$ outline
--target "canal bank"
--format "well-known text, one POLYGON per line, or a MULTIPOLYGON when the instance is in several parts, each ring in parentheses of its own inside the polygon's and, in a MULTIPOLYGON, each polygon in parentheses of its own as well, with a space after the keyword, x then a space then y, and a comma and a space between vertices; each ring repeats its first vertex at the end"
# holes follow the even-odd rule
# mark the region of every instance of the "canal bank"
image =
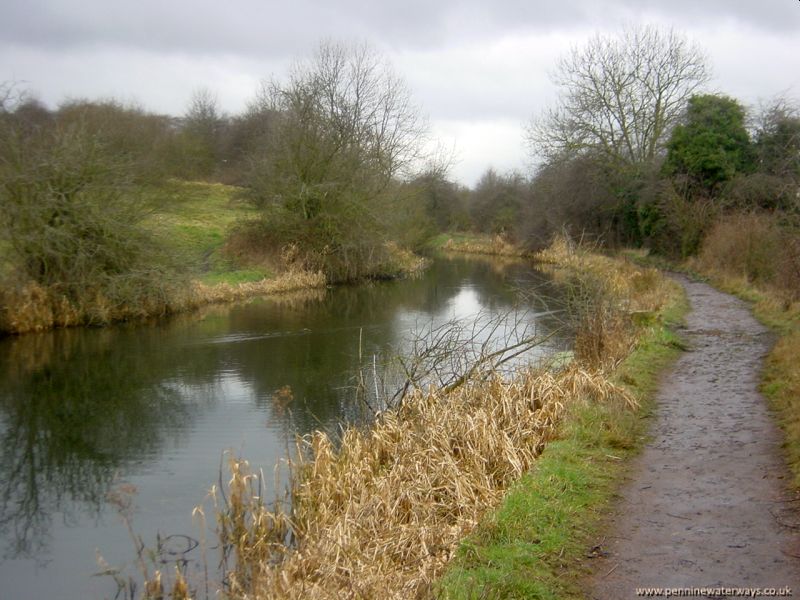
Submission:
MULTIPOLYGON (((5 557, 0 567, 0 578, 13 598, 65 597, 113 597, 115 589, 111 579, 91 577, 100 570, 94 557, 97 549, 111 566, 133 567, 134 546, 107 495, 114 490, 132 490, 132 524, 149 546, 156 546, 156 531, 164 536, 194 532, 190 508, 200 503, 216 480, 223 450, 230 448, 270 474, 296 435, 322 429, 335 434, 340 424, 361 418, 364 408, 353 400, 360 355, 372 364, 372 358, 402 353, 412 331, 482 311, 498 315, 515 307, 519 288, 537 288, 557 303, 558 292, 548 278, 520 262, 498 265, 455 258, 436 262, 418 278, 342 287, 216 307, 154 323, 44 332, 0 341, 0 430, 4 487, 0 525, 5 557)), ((545 334, 563 326, 557 314, 534 302, 527 314, 545 334)), ((550 351, 568 349, 567 338, 550 338, 550 351)))

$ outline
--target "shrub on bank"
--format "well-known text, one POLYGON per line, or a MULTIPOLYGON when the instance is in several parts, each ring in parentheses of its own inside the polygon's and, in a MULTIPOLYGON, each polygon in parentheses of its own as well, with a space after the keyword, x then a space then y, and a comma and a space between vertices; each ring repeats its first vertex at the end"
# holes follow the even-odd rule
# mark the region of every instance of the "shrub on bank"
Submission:
MULTIPOLYGON (((426 597, 434 593, 435 585, 461 541, 505 495, 511 485, 534 466, 539 456, 564 425, 564 416, 577 406, 606 407, 613 414, 629 413, 637 404, 631 395, 611 380, 619 358, 598 361, 603 368, 588 368, 589 359, 555 371, 521 369, 512 377, 473 378, 452 389, 415 390, 397 409, 382 412, 368 429, 347 428, 337 444, 322 432, 299 439, 291 474, 291 501, 268 505, 263 498, 263 480, 241 461, 232 461, 229 484, 214 497, 219 544, 226 560, 225 591, 231 598, 303 598, 426 597)), ((567 246, 554 249, 548 257, 565 268, 571 278, 600 277, 609 282, 601 315, 618 319, 634 310, 661 308, 669 292, 663 279, 653 272, 567 246)), ((624 346, 627 351, 636 343, 636 327, 629 326, 624 346)), ((152 576, 167 598, 166 575, 159 572, 152 576)))
POLYGON ((0 291, 0 333, 21 333, 82 325, 105 325, 113 322, 161 316, 193 309, 210 304, 238 301, 261 295, 279 294, 299 290, 317 288, 326 286, 325 278, 321 273, 299 270, 290 270, 274 278, 260 281, 234 284, 224 283, 209 285, 198 282, 174 284, 164 290, 162 294, 147 295, 147 288, 129 290, 117 297, 107 295, 106 291, 98 290, 92 295, 88 290, 77 300, 61 292, 58 286, 47 287, 34 283, 7 288, 0 291))
POLYGON ((704 239, 695 266, 701 271, 743 278, 753 284, 771 287, 792 299, 800 299, 800 238, 796 229, 788 225, 779 213, 734 213, 718 218, 704 239))

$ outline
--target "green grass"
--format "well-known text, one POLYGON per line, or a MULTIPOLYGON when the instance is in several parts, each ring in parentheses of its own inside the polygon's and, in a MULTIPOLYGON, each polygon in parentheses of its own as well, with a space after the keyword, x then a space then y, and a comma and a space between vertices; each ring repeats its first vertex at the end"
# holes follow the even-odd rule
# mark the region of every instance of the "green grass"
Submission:
POLYGON ((218 271, 207 273, 200 278, 200 282, 210 285, 225 283, 232 285, 260 281, 266 278, 271 278, 275 276, 275 273, 268 269, 252 269, 244 268, 242 269, 235 269, 224 271, 218 271))
POLYGON ((784 435, 783 448, 787 462, 793 474, 793 485, 800 489, 800 363, 797 359, 800 354, 800 301, 788 302, 784 291, 756 285, 739 275, 721 271, 702 270, 702 265, 696 262, 674 264, 662 258, 639 251, 627 251, 626 256, 634 261, 682 272, 693 278, 704 281, 751 304, 754 316, 777 335, 778 339, 765 361, 765 367, 761 373, 761 391, 766 396, 784 435))
POLYGON ((426 248, 433 250, 441 250, 448 241, 452 239, 456 243, 483 241, 490 238, 478 234, 461 232, 456 232, 448 233, 446 232, 438 234, 429 240, 426 244, 426 248))
POLYGON ((428 251, 434 251, 457 252, 471 254, 480 254, 496 256, 505 256, 522 257, 527 253, 520 247, 501 236, 475 233, 452 232, 438 234, 429 240, 425 246, 428 251))
POLYGON ((669 270, 673 271, 680 270, 677 266, 667 259, 659 255, 650 253, 648 249, 640 248, 627 248, 620 250, 619 254, 626 259, 641 266, 658 268, 664 270, 669 270))
POLYGON ((800 363, 797 358, 800 354, 800 301, 789 302, 780 291, 756 286, 741 277, 734 277, 721 273, 707 273, 711 284, 752 304, 753 312, 757 319, 777 334, 778 339, 765 360, 765 367, 761 373, 761 391, 766 396, 784 435, 783 448, 786 460, 792 472, 794 486, 800 489, 800 363))
POLYGON ((580 583, 590 560, 586 556, 592 546, 601 538, 602 520, 622 479, 627 459, 640 450, 645 440, 659 375, 681 351, 684 346, 669 327, 681 322, 688 309, 687 299, 681 294, 661 315, 662 325, 653 326, 644 335, 635 351, 620 365, 615 378, 635 393, 642 405, 638 412, 602 405, 577 405, 565 420, 558 439, 549 443, 534 469, 513 486, 498 509, 485 519, 461 545, 437 588, 437 597, 452 599, 557 599, 582 598, 580 583))
POLYGON ((237 283, 261 280, 272 275, 269 270, 246 265, 240 265, 224 254, 223 249, 230 227, 239 220, 255 217, 258 211, 239 198, 239 188, 217 184, 171 180, 146 192, 144 200, 153 207, 154 213, 144 222, 169 246, 195 277, 206 283, 237 283))

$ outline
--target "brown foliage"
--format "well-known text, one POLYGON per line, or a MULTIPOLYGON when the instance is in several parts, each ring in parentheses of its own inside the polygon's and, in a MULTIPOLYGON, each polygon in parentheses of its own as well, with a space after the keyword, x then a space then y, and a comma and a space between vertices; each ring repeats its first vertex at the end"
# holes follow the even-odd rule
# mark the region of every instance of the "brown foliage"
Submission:
POLYGON ((772 287, 792 299, 800 299, 800 238, 796 228, 783 223, 779 214, 759 213, 734 213, 720 218, 716 221, 703 241, 697 263, 701 270, 736 277, 742 277, 753 283, 772 287))
POLYGON ((632 406, 635 400, 600 374, 573 366, 559 373, 528 371, 508 382, 499 377, 457 388, 448 394, 438 390, 413 392, 398 410, 384 412, 369 430, 346 429, 338 446, 323 432, 300 439, 293 471, 293 508, 269 511, 259 495, 260 482, 244 462, 234 460, 227 498, 219 515, 222 540, 236 556, 234 571, 229 578, 233 598, 401 598, 426 597, 461 539, 502 496, 509 485, 531 467, 549 439, 556 435, 560 420, 568 405, 578 402, 604 402, 632 406), (297 545, 287 544, 290 532, 297 545))
POLYGON ((169 294, 142 298, 136 303, 113 302, 100 291, 82 296, 80 300, 72 299, 59 292, 58 286, 47 287, 32 283, 0 290, 0 333, 21 333, 81 325, 104 325, 112 322, 160 316, 194 309, 205 305, 237 301, 261 295, 280 294, 293 291, 323 287, 326 282, 322 273, 298 270, 290 270, 275 278, 254 282, 234 284, 222 283, 214 285, 208 285, 196 282, 186 287, 175 287, 169 294))

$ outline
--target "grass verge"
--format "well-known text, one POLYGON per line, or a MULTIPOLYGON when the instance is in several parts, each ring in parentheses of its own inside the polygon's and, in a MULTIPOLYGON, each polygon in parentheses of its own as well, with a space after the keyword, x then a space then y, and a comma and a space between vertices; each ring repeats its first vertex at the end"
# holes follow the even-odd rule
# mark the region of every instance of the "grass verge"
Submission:
POLYGON ((765 367, 761 374, 761 390, 767 398, 784 435, 783 445, 786 458, 793 475, 794 486, 800 488, 800 363, 797 359, 800 354, 800 303, 789 290, 763 284, 756 284, 748 277, 743 274, 741 266, 734 263, 735 258, 728 264, 721 258, 711 265, 706 261, 694 259, 679 265, 671 264, 658 257, 653 257, 642 251, 629 251, 629 257, 640 264, 654 264, 686 273, 690 276, 708 281, 711 285, 750 303, 757 319, 772 330, 779 337, 765 361, 765 367))
POLYGON ((443 233, 434 237, 428 244, 428 249, 450 252, 512 257, 523 257, 529 255, 527 251, 510 242, 500 235, 491 236, 483 234, 465 233, 443 233))
POLYGON ((561 423, 556 439, 550 442, 532 469, 513 486, 498 508, 480 523, 474 532, 462 542, 437 588, 437 597, 450 599, 505 598, 546 599, 583 598, 579 586, 599 527, 619 485, 627 459, 641 448, 647 429, 659 375, 681 351, 682 345, 670 327, 682 321, 689 306, 682 291, 674 288, 669 301, 660 310, 656 323, 644 329, 634 350, 614 370, 612 379, 632 392, 640 403, 639 411, 621 410, 617 404, 579 403, 571 405, 561 423))
MULTIPOLYGON (((371 598, 486 597, 567 598, 576 579, 563 575, 577 569, 602 505, 610 499, 624 456, 636 450, 644 430, 636 396, 646 400, 654 387, 656 371, 680 346, 663 322, 681 313, 674 287, 652 272, 563 244, 550 250, 547 258, 571 271, 569 281, 591 279, 590 291, 605 281, 599 314, 615 319, 627 314, 630 326, 605 330, 626 340, 603 347, 624 350, 623 355, 595 366, 577 360, 554 370, 520 369, 512 378, 484 374, 453 388, 415 389, 398 407, 380 413, 370 427, 344 429, 338 444, 321 431, 299 439, 297 456, 291 461, 291 501, 268 506, 263 499, 261 478, 242 461, 233 461, 227 492, 220 490, 213 505, 222 557, 235 557, 225 577, 230 598, 371 598), (644 323, 632 318, 642 310, 656 315, 644 323)), ((162 586, 160 568, 150 579, 162 586)))
POLYGON ((700 269, 700 273, 708 278, 711 284, 752 304, 753 312, 757 319, 777 334, 778 339, 765 360, 765 366, 761 374, 761 390, 767 398, 784 435, 783 446, 787 462, 792 472, 794 486, 800 488, 800 360, 800 302, 791 300, 780 290, 755 285, 746 278, 714 270, 700 269))
POLYGON ((225 253, 225 244, 230 228, 237 222, 255 217, 259 212, 248 203, 238 198, 238 188, 221 184, 170 180, 146 192, 144 200, 156 209, 144 225, 164 240, 190 272, 190 276, 205 284, 234 284, 255 282, 275 276, 275 271, 265 265, 244 265, 225 253))

